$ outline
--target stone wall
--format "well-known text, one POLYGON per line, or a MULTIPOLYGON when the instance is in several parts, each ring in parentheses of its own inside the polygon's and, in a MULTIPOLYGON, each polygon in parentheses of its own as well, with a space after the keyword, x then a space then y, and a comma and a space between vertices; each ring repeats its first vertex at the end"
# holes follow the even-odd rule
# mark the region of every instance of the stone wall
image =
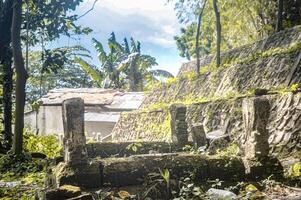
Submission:
POLYGON ((186 118, 189 132, 194 124, 203 124, 206 133, 215 130, 224 128, 228 124, 226 132, 230 133, 232 139, 238 139, 243 140, 241 132, 243 131, 242 114, 242 99, 254 95, 253 89, 260 88, 269 90, 270 95, 267 96, 271 103, 271 113, 269 123, 269 129, 270 135, 269 140, 275 150, 280 149, 285 146, 285 149, 294 148, 300 149, 300 133, 301 129, 300 110, 300 94, 284 93, 284 88, 290 88, 301 82, 301 25, 278 33, 252 44, 228 51, 223 53, 223 65, 218 69, 215 68, 213 56, 208 56, 203 58, 201 64, 201 75, 197 77, 194 69, 196 65, 194 61, 183 65, 178 76, 165 84, 155 88, 147 95, 140 112, 128 113, 121 118, 113 130, 114 138, 118 141, 138 140, 136 138, 143 138, 143 140, 150 141, 166 140, 166 136, 170 136, 170 128, 166 127, 170 122, 170 116, 167 111, 170 105, 177 103, 183 103, 187 105, 187 113, 186 118), (271 94, 273 90, 284 94, 271 94), (153 110, 154 106, 157 110, 153 110), (165 109, 157 109, 161 107, 165 109))
POLYGON ((162 102, 166 103, 189 100, 219 96, 226 96, 235 93, 247 93, 250 89, 259 88, 272 89, 281 87, 285 87, 294 83, 299 83, 301 74, 301 65, 300 61, 301 57, 301 25, 292 29, 286 30, 249 45, 243 46, 223 53, 222 58, 222 65, 219 69, 215 69, 214 60, 212 55, 203 58, 201 64, 201 76, 197 78, 193 72, 196 66, 195 61, 190 62, 183 65, 177 78, 172 83, 168 83, 154 89, 146 98, 142 107, 149 107, 149 105, 162 102))
POLYGON ((170 138, 171 133, 170 126, 170 116, 168 110, 158 109, 159 110, 145 111, 125 112, 121 114, 121 116, 118 122, 115 126, 113 130, 113 136, 112 134, 113 141, 119 142, 144 141, 170 141, 171 137, 170 138))
MULTIPOLYGON (((270 103, 270 115, 268 123, 269 141, 272 152, 288 152, 294 150, 301 150, 301 93, 299 92, 295 94, 291 92, 284 94, 266 95, 270 103)), ((226 133, 230 134, 231 140, 240 141, 240 143, 244 143, 246 139, 242 133, 244 130, 243 126, 242 105, 243 98, 231 100, 225 100, 203 103, 189 105, 187 108, 187 113, 186 118, 188 125, 189 134, 191 134, 191 128, 193 124, 202 123, 206 133, 227 127, 226 133), (229 125, 227 126, 228 121, 229 125)))

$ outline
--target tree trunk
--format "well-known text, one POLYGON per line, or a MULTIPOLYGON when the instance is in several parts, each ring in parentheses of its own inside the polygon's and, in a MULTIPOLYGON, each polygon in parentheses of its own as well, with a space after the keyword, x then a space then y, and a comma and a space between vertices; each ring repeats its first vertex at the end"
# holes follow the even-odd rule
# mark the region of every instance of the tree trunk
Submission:
POLYGON ((216 23, 217 39, 217 48, 216 52, 217 50, 216 57, 216 63, 217 67, 220 67, 221 61, 221 54, 220 56, 221 52, 221 29, 220 14, 218 9, 217 0, 213 0, 213 5, 216 19, 216 23))
POLYGON ((196 51, 197 67, 197 74, 200 75, 200 59, 199 44, 200 33, 201 21, 203 13, 207 0, 205 0, 201 11, 198 17, 197 31, 196 36, 196 51))
POLYGON ((4 118, 4 140, 8 149, 11 147, 12 139, 12 94, 13 82, 12 78, 13 74, 12 65, 12 54, 10 45, 11 41, 11 26, 13 10, 12 11, 13 0, 8 0, 4 2, 1 12, 0 19, 0 64, 3 68, 3 75, 4 73, 3 80, 4 80, 3 85, 3 96, 4 118))
POLYGON ((276 32, 278 32, 282 30, 283 29, 282 25, 283 19, 283 0, 278 0, 278 14, 277 19, 276 32))
POLYGON ((16 154, 21 154, 22 152, 23 133, 24 123, 24 118, 25 96, 25 88, 27 76, 27 73, 24 65, 24 61, 22 53, 21 40, 20 33, 21 29, 22 17, 22 0, 15 0, 13 8, 12 31, 12 42, 13 52, 14 64, 16 71, 16 100, 15 123, 14 137, 13 146, 13 152, 16 154))

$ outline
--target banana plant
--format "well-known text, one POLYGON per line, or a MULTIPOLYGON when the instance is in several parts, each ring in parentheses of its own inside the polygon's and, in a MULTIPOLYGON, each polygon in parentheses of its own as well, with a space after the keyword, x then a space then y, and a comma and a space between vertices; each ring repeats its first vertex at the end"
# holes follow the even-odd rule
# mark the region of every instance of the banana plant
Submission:
POLYGON ((85 61, 79 58, 76 59, 76 61, 91 77, 98 85, 107 88, 127 88, 131 91, 143 91, 143 87, 146 82, 151 79, 153 82, 154 80, 158 81, 157 77, 172 77, 172 74, 166 71, 162 70, 150 70, 152 66, 157 65, 156 59, 152 56, 141 54, 141 45, 139 41, 135 41, 132 37, 129 44, 127 39, 125 38, 122 44, 118 43, 115 36, 114 31, 108 41, 108 45, 109 49, 108 54, 105 50, 101 42, 94 38, 92 40, 94 46, 98 53, 98 59, 101 63, 100 69, 94 66, 89 64, 85 61))

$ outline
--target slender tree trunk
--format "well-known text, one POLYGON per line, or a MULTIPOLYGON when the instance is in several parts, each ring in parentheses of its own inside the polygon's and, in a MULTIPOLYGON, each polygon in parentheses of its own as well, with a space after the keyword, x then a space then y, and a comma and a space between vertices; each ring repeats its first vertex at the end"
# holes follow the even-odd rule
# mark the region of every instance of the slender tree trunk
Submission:
POLYGON ((25 68, 24 61, 22 53, 21 40, 20 34, 22 19, 22 0, 14 0, 13 12, 12 29, 12 42, 13 52, 14 64, 16 71, 16 100, 15 123, 14 137, 13 146, 13 152, 17 155, 22 153, 23 132, 24 124, 24 118, 25 96, 25 88, 27 76, 27 73, 25 68))
POLYGON ((12 61, 12 54, 10 45, 11 43, 11 28, 13 9, 12 10, 13 0, 6 0, 3 4, 2 10, 0 12, 0 64, 3 68, 3 96, 4 118, 4 140, 6 144, 6 148, 10 149, 12 142, 12 97, 13 81, 12 76, 13 78, 12 61))
POLYGON ((276 32, 278 32, 282 30, 283 28, 282 24, 283 20, 283 0, 278 0, 278 14, 277 19, 276 32))
POLYGON ((213 6, 215 14, 216 20, 216 25, 217 41, 217 48, 216 59, 216 63, 217 67, 220 67, 221 61, 221 29, 220 14, 218 9, 217 0, 213 0, 213 6))
POLYGON ((196 51, 197 67, 197 74, 200 75, 200 58, 199 43, 200 33, 201 21, 203 13, 207 0, 205 0, 201 11, 198 17, 197 31, 196 36, 196 51))

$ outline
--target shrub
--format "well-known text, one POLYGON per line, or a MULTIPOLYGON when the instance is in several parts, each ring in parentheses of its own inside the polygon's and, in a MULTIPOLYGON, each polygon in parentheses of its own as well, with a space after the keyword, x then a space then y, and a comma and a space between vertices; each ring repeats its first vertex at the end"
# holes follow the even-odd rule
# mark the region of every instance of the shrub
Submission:
POLYGON ((37 152, 45 154, 48 158, 53 158, 57 157, 61 155, 62 148, 59 144, 57 137, 54 135, 41 136, 35 135, 27 131, 24 135, 24 150, 28 152, 37 152))

